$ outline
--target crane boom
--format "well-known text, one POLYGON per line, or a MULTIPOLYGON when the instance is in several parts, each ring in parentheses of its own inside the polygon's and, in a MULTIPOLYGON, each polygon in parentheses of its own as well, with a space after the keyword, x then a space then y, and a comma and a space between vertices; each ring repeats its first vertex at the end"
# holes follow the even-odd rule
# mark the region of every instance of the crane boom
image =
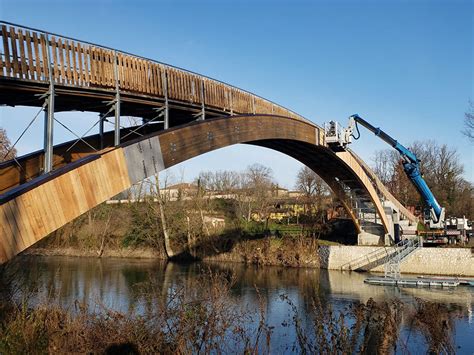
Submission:
POLYGON ((420 169, 420 161, 414 153, 379 128, 375 127, 355 113, 349 117, 349 125, 342 134, 337 133, 337 123, 333 122, 329 122, 329 129, 326 128, 327 132, 331 132, 336 131, 336 139, 331 140, 331 134, 327 144, 335 143, 340 146, 344 147, 351 142, 353 135, 354 128, 358 130, 357 124, 360 124, 387 143, 400 153, 404 170, 410 180, 422 197, 429 211, 430 219, 430 226, 433 228, 443 228, 444 220, 444 210, 441 206, 423 178, 420 169))

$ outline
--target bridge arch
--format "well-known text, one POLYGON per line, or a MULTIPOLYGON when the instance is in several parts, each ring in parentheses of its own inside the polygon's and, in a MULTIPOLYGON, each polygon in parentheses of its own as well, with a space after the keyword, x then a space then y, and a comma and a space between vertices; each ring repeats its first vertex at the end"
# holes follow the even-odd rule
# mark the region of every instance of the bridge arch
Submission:
POLYGON ((388 232, 388 222, 379 198, 367 175, 350 152, 335 153, 325 146, 323 131, 317 126, 306 121, 288 117, 264 114, 232 116, 194 122, 190 124, 153 133, 77 160, 48 174, 42 175, 26 183, 16 186, 0 196, 0 263, 5 262, 46 236, 80 215, 138 182, 178 163, 213 150, 240 143, 262 146, 282 152, 298 160, 312 169, 324 179, 339 198, 353 220, 358 231, 362 230, 352 202, 355 193, 372 205, 379 217, 384 234, 388 232))

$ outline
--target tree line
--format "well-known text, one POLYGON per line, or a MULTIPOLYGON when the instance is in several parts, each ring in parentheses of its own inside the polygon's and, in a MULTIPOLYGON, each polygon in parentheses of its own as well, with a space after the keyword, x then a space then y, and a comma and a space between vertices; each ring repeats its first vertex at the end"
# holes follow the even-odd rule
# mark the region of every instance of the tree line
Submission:
MULTIPOLYGON (((447 215, 460 217, 465 216, 470 219, 474 218, 473 203, 474 192, 473 185, 463 177, 464 167, 460 160, 460 156, 456 149, 449 147, 445 144, 440 144, 433 140, 415 141, 409 148, 419 158, 423 177, 441 206, 445 207, 447 215)), ((388 149, 375 152, 373 169, 382 182, 389 190, 403 205, 418 207, 424 205, 421 197, 405 173, 402 164, 399 153, 392 149, 388 149)))

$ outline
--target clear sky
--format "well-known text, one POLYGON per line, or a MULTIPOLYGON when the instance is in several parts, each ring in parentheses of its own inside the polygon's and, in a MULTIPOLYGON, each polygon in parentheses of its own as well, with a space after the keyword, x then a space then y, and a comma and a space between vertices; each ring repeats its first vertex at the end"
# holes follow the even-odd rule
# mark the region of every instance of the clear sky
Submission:
MULTIPOLYGON (((333 119, 345 123, 349 115, 357 113, 407 145, 416 140, 434 139, 457 149, 465 166, 465 177, 473 182, 474 148, 460 133, 469 99, 474 99, 473 48, 474 33, 472 1, 244 1, 75 1, 14 1, 0 0, 0 18, 9 21, 116 48, 195 71, 248 90, 292 109, 319 124, 333 119)), ((259 162, 271 167, 282 185, 292 187, 300 164, 290 158, 266 149, 239 145, 211 153, 184 163, 174 169, 174 174, 191 179, 201 170, 233 169, 240 170, 250 163, 259 162)), ((37 110, 0 107, 0 126, 5 127, 12 140, 16 139, 37 110)), ((362 138, 351 147, 370 163, 375 151, 388 147, 367 131, 362 131, 362 138)), ((21 154, 42 147, 42 123, 39 119, 18 146, 21 154)), ((58 114, 61 120, 81 132, 90 126, 96 116, 82 113, 58 114)), ((73 139, 64 129, 56 127, 56 142, 73 139)))

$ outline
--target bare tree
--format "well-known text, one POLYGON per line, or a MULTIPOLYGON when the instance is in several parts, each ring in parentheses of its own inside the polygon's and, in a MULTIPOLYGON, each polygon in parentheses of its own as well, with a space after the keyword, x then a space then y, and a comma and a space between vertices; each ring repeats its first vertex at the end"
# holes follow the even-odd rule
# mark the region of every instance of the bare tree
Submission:
POLYGON ((468 137, 471 142, 474 142, 474 102, 470 101, 468 110, 465 114, 464 123, 464 129, 462 132, 464 135, 468 137))
POLYGON ((209 171, 201 172, 198 177, 197 180, 201 188, 210 191, 226 192, 228 193, 233 191, 239 187, 239 173, 232 171, 227 171, 219 171, 213 172, 209 171))
POLYGON ((377 176, 378 176, 382 183, 386 184, 390 183, 392 178, 395 173, 396 166, 398 165, 399 157, 397 152, 389 149, 384 149, 386 150, 381 150, 376 152, 373 159, 374 163, 373 169, 377 176))
POLYGON ((0 127, 0 162, 5 161, 12 159, 16 156, 17 152, 15 148, 12 148, 11 143, 7 135, 7 133, 5 129, 0 127))
MULTIPOLYGON (((160 185, 159 173, 157 173, 155 177, 154 191, 156 198, 158 202, 159 211, 154 211, 159 213, 163 236, 163 247, 167 257, 170 258, 178 254, 172 249, 170 238, 165 211, 165 207, 167 200, 167 196, 161 192, 160 185)), ((165 190, 168 182, 167 180, 168 176, 166 174, 163 181, 164 185, 165 190)), ((153 199, 151 202, 151 206, 154 206, 153 199)))
POLYGON ((324 198, 328 196, 330 192, 329 188, 322 178, 309 168, 305 166, 299 170, 297 175, 295 188, 299 191, 304 194, 305 202, 305 213, 312 210, 311 206, 316 206, 318 210, 321 210, 322 208, 324 198))
POLYGON ((247 167, 245 171, 246 181, 246 189, 251 201, 253 205, 253 209, 259 216, 260 220, 265 220, 268 222, 270 202, 271 198, 271 190, 274 184, 273 173, 272 169, 263 165, 257 163, 247 167))

